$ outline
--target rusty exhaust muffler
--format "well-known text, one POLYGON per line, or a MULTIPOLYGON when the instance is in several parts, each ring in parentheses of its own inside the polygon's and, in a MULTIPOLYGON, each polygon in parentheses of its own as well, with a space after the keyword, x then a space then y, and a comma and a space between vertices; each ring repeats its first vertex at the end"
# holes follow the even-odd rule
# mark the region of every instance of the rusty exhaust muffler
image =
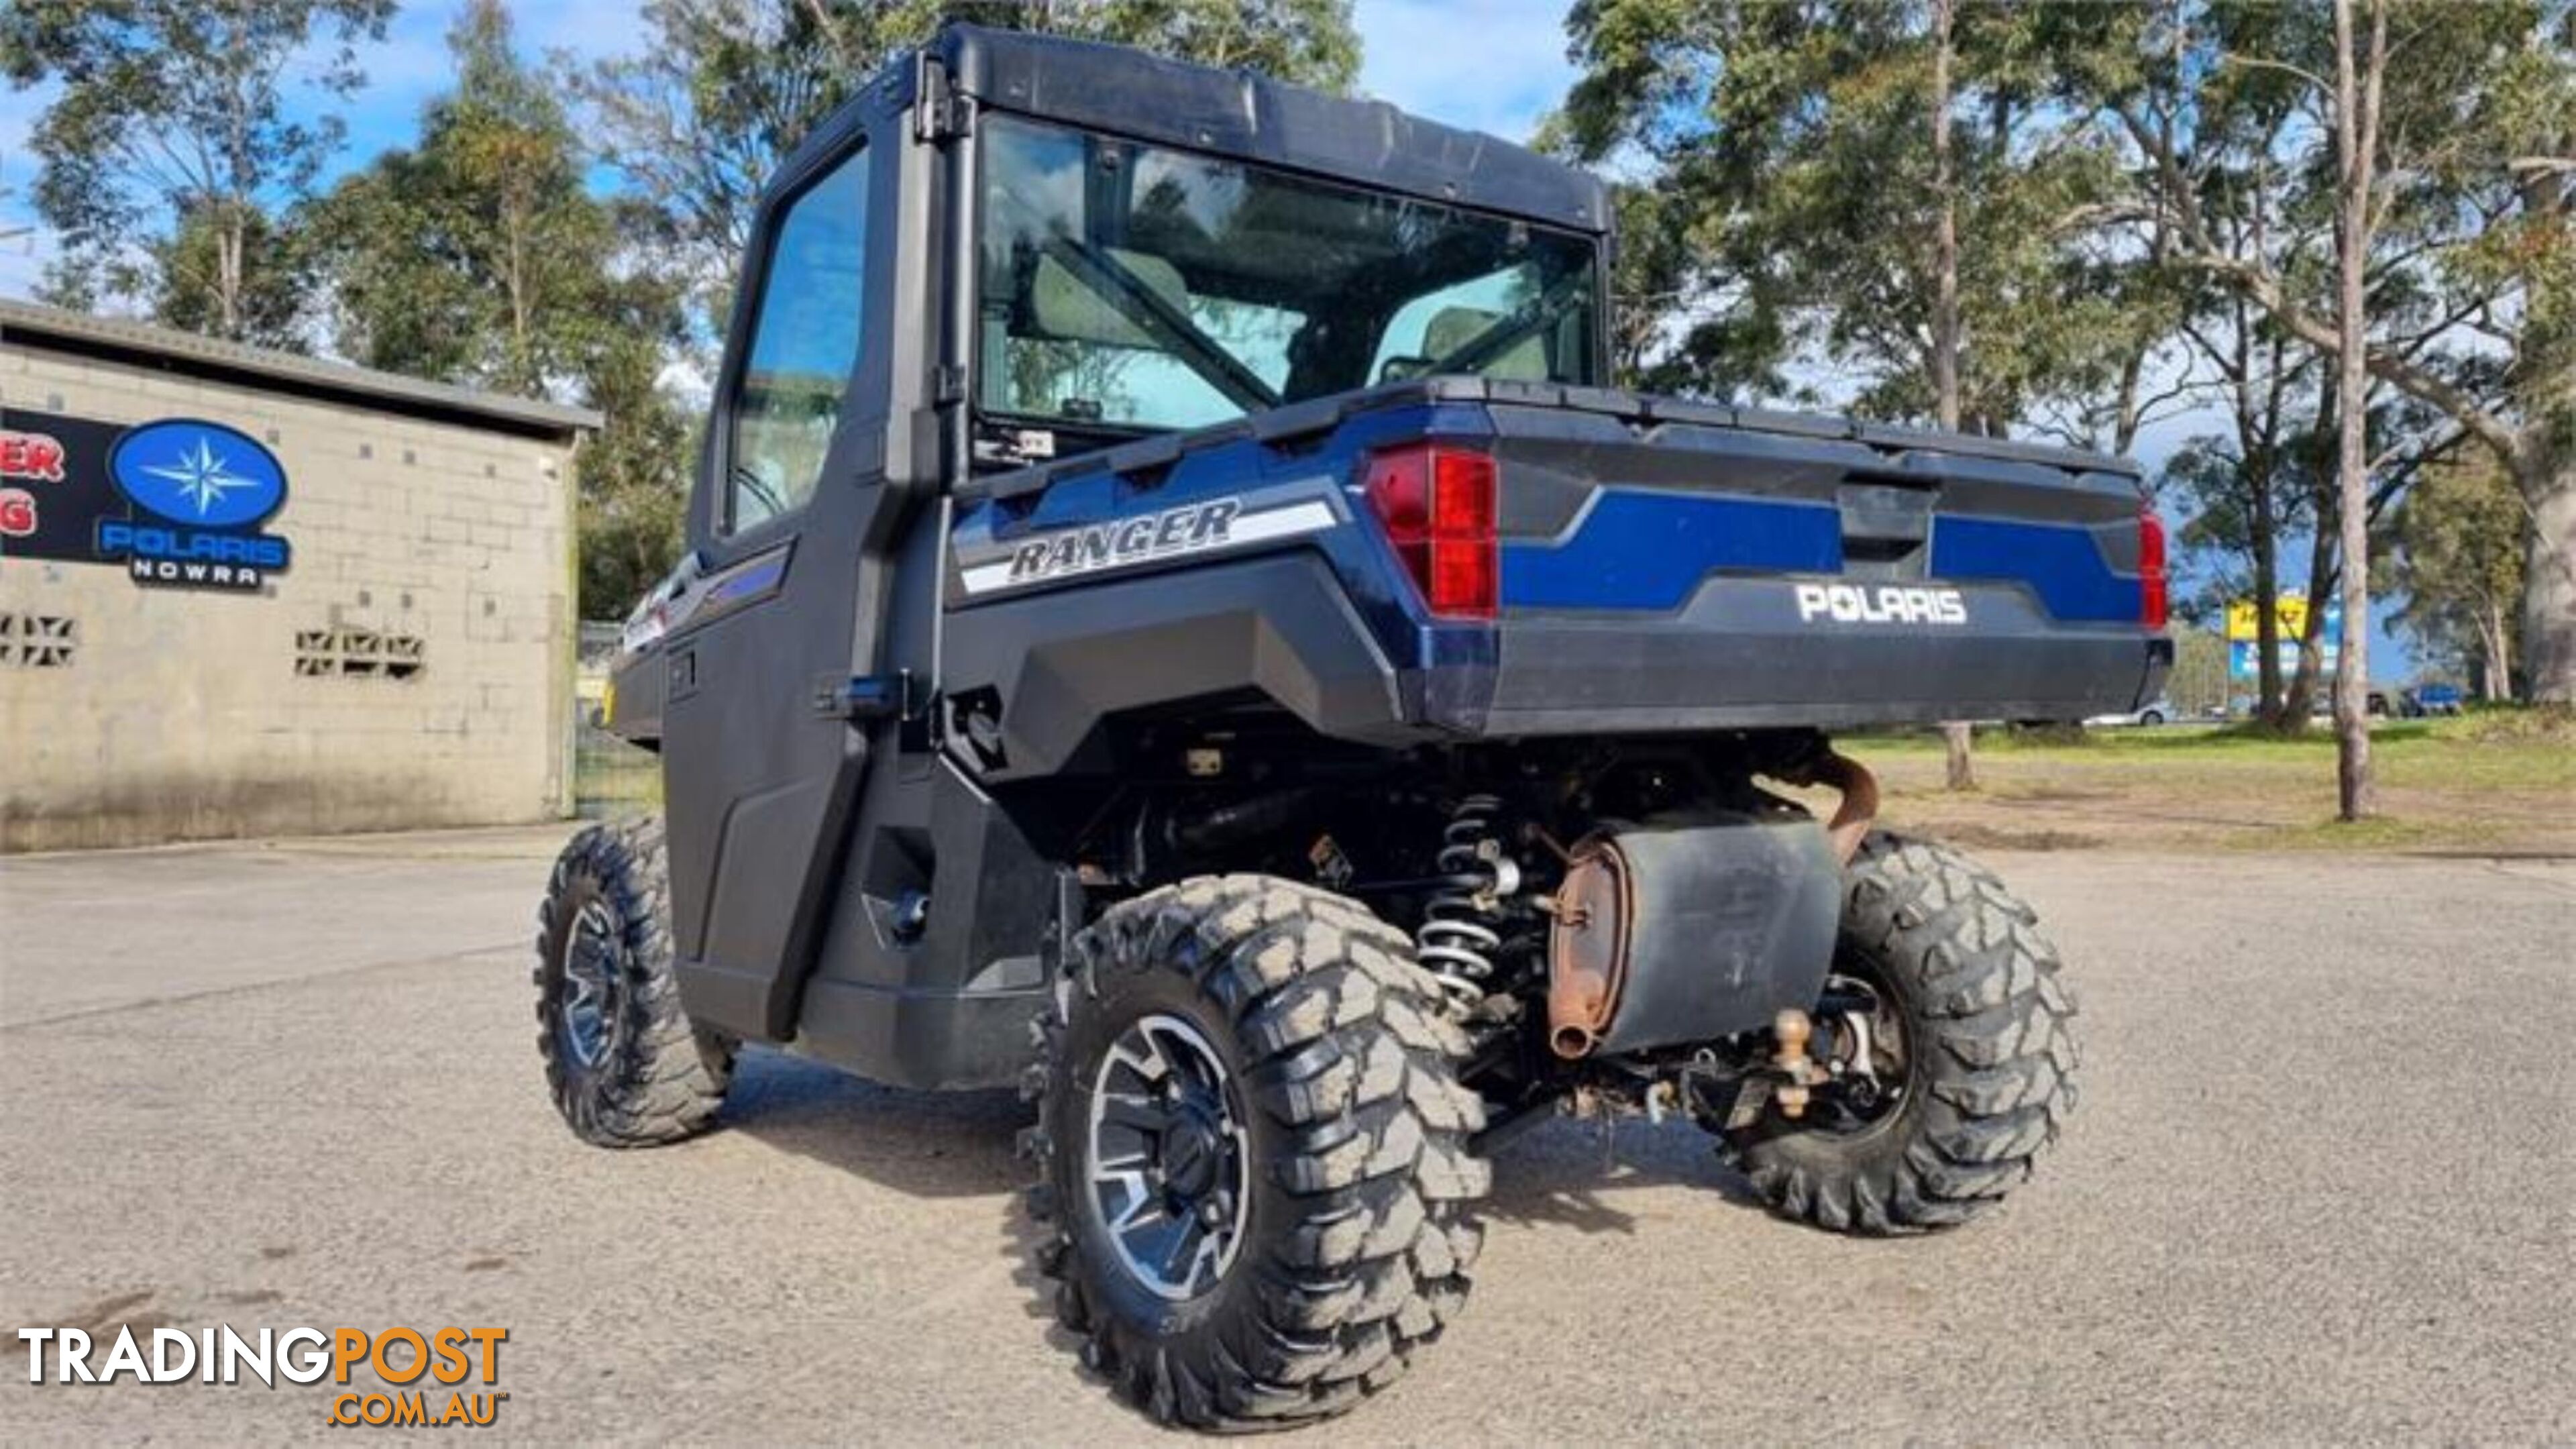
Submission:
MULTIPOLYGON (((1562 1059, 1706 1041, 1768 1026, 1780 1010, 1811 1006, 1821 990, 1840 920, 1841 872, 1837 842, 1812 817, 1785 814, 1712 814, 1689 823, 1609 830, 1588 837, 1572 850, 1554 904, 1549 946, 1548 1043, 1562 1059)), ((1860 785, 1846 799, 1858 799, 1872 793, 1860 785)))
POLYGON ((1634 916, 1633 889, 1623 856, 1605 836, 1582 842, 1571 855, 1555 901, 1554 924, 1551 929, 1548 1005, 1550 1047, 1559 1057, 1570 1060, 1589 1055, 1609 1026, 1618 1001, 1628 956, 1627 924, 1634 916))

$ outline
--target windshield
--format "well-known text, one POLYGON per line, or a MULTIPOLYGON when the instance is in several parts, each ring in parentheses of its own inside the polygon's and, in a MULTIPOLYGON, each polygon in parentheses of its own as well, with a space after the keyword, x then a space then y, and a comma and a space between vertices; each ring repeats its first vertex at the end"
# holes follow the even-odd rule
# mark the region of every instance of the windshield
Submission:
POLYGON ((1434 372, 1577 384, 1592 381, 1596 273, 1591 239, 1404 197, 1300 178, 1262 168, 996 116, 985 124, 978 396, 984 412, 1079 427, 1176 428, 1204 425, 1289 402, 1434 372))

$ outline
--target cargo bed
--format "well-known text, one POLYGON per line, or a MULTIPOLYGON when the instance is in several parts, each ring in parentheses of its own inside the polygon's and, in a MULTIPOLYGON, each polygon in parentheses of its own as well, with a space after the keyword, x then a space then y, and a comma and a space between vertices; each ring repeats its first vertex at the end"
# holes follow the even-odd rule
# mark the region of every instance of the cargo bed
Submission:
POLYGON ((1046 757, 1119 708, 1250 688, 1270 695, 1328 733, 1359 739, 1887 725, 1958 719, 2067 720, 2130 707, 2158 690, 2172 653, 2151 595, 2142 492, 2133 464, 2073 450, 1580 388, 1446 377, 1398 383, 978 478, 957 500, 946 603, 946 689, 997 691, 1005 730, 1060 736, 1046 757), (1372 458, 1427 443, 1491 456, 1496 580, 1488 618, 1436 617, 1413 587, 1364 486, 1372 458), (1201 548, 1207 509, 1225 510, 1235 536, 1201 548), (1032 722, 1062 696, 1060 724, 1032 722))

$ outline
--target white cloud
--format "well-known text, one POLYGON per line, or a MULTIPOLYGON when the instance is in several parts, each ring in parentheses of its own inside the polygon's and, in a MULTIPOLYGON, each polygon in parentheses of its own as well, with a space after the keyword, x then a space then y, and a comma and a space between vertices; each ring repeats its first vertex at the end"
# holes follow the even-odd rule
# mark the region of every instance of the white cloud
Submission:
POLYGON ((1562 0, 1359 0, 1354 16, 1364 44, 1360 90, 1406 110, 1454 126, 1526 142, 1542 117, 1559 105, 1577 73, 1568 60, 1562 0))

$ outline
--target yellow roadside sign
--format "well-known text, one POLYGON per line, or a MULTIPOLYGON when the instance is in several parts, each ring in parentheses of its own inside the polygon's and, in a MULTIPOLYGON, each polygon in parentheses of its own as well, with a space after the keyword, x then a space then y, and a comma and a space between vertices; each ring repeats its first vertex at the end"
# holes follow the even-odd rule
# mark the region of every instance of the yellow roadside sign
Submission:
MULTIPOLYGON (((2308 602, 2303 595, 2285 594, 2277 598, 2276 617, 2277 638, 2296 639, 2302 636, 2307 620, 2308 602)), ((2230 602, 2227 612, 2226 637, 2232 641, 2256 641, 2260 636, 2258 612, 2253 600, 2239 600, 2230 602)))

